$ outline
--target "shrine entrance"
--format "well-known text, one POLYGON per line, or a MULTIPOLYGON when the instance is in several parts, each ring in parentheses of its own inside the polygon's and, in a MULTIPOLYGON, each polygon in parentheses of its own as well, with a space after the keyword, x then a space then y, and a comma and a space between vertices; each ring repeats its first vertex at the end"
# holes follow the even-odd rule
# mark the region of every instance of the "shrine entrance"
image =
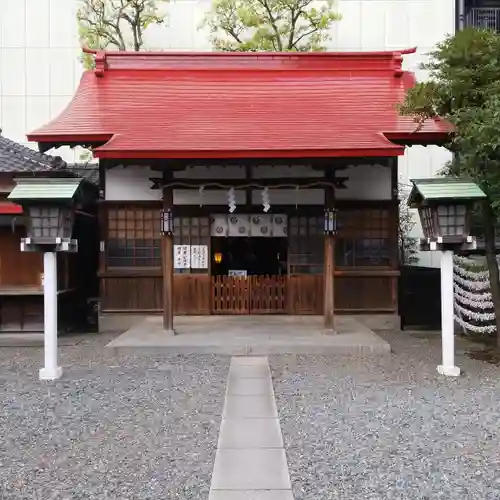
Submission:
POLYGON ((220 237, 221 217, 214 218, 212 222, 211 263, 211 284, 212 292, 211 301, 213 314, 278 314, 287 312, 287 262, 288 244, 286 227, 279 227, 273 231, 273 224, 283 225, 287 219, 277 216, 240 216, 227 217, 228 229, 220 237), (230 226, 236 226, 230 231, 230 226))

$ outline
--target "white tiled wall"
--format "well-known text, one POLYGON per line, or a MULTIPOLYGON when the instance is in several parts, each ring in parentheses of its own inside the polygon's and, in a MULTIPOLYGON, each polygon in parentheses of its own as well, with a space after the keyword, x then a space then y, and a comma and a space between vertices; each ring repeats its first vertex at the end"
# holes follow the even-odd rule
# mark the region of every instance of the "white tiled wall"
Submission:
MULTIPOLYGON (((79 0, 0 0, 0 126, 6 136, 26 144, 26 132, 42 125, 62 111, 72 97, 81 76, 79 41, 75 16, 79 0)), ((332 28, 331 48, 339 50, 384 50, 418 46, 418 54, 404 58, 407 68, 417 72, 420 79, 426 77, 418 67, 435 43, 454 30, 454 0, 338 0, 338 7, 344 18, 332 28)), ((210 0, 170 0, 166 25, 150 27, 146 38, 148 48, 175 50, 210 50, 207 31, 197 29, 210 5, 210 0)), ((415 148, 410 150, 400 163, 400 174, 406 183, 409 178, 433 175, 449 157, 437 148, 415 148)), ((75 151, 59 149, 57 153, 69 160, 75 159, 75 151)))

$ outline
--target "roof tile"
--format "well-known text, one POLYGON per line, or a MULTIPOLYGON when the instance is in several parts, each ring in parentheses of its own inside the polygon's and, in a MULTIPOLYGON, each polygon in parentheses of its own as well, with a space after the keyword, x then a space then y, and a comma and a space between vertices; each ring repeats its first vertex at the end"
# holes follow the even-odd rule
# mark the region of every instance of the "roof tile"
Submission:
POLYGON ((401 70, 401 52, 379 52, 371 53, 273 54, 267 53, 235 54, 109 53, 99 56, 98 70, 84 73, 74 99, 58 118, 28 136, 30 140, 48 144, 57 143, 102 144, 94 150, 95 156, 113 158, 225 158, 288 156, 385 156, 402 154, 404 147, 390 141, 412 133, 416 137, 447 135, 450 130, 440 121, 428 121, 417 133, 414 119, 398 115, 397 104, 403 100, 406 92, 416 82, 413 74, 401 70))
POLYGON ((32 172, 42 172, 56 170, 62 170, 66 167, 66 163, 59 157, 54 157, 44 154, 38 152, 22 145, 2 136, 0 130, 0 172, 11 173, 32 172))

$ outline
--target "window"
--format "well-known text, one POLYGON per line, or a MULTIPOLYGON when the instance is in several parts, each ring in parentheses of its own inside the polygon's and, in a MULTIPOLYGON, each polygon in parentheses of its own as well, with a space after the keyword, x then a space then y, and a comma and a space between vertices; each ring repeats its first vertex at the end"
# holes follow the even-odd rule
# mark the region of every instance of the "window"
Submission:
POLYGON ((160 208, 126 207, 128 208, 111 208, 108 212, 108 226, 107 261, 108 267, 161 267, 161 259, 160 208))
MULTIPOLYGON (((174 239, 174 245, 204 245, 209 246, 210 238, 210 224, 209 217, 174 217, 174 231, 173 235, 174 239)), ((204 273, 208 272, 208 269, 198 269, 194 270, 190 269, 175 269, 175 272, 180 274, 199 273, 204 273)))
POLYGON ((338 215, 338 234, 336 242, 336 253, 335 260, 338 267, 390 266, 391 262, 390 253, 390 228, 389 211, 381 209, 366 209, 362 210, 339 210, 338 215))
POLYGON ((466 207, 464 206, 444 205, 446 206, 438 206, 437 211, 441 237, 442 236, 462 236, 464 231, 465 225, 466 207))
POLYGON ((324 255, 324 216, 318 217, 316 216, 290 217, 289 258, 290 274, 321 274, 323 271, 324 255))

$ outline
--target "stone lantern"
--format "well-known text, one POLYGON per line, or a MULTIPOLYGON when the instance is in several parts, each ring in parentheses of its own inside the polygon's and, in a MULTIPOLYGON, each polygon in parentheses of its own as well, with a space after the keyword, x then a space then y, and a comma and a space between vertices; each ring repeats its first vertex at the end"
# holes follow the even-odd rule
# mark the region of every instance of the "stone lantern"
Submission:
POLYGON ((82 185, 84 181, 79 178, 51 178, 31 177, 15 179, 16 184, 8 199, 22 206, 25 215, 27 236, 21 240, 21 251, 42 252, 44 256, 44 334, 45 367, 40 370, 40 380, 54 380, 60 378, 62 374, 62 368, 57 365, 57 342, 58 328, 57 324, 58 308, 57 279, 57 252, 77 252, 77 241, 72 238, 75 211, 83 201, 86 193, 82 185))
POLYGON ((408 205, 412 208, 418 209, 424 237, 420 242, 420 250, 425 251, 441 251, 441 305, 442 327, 442 364, 438 366, 438 372, 443 375, 454 376, 460 375, 460 369, 455 365, 454 352, 454 298, 453 275, 453 252, 459 250, 474 250, 476 243, 475 238, 470 234, 471 224, 471 215, 475 204, 486 199, 485 193, 474 183, 468 180, 444 177, 411 180, 413 186, 408 199, 408 205))

